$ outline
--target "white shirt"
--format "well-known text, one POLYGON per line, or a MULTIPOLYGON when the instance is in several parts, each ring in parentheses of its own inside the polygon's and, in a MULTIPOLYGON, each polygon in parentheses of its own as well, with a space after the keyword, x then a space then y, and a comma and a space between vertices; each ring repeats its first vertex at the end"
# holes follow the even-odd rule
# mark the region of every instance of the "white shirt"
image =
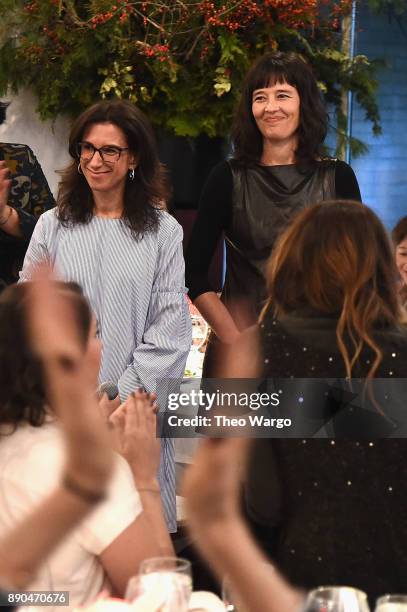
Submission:
MULTIPOLYGON (((142 511, 140 499, 135 487, 130 468, 123 458, 117 456, 114 475, 107 492, 107 497, 63 542, 41 568, 34 582, 26 588, 30 590, 64 590, 70 592, 70 606, 64 608, 47 606, 47 612, 66 610, 93 601, 103 589, 109 590, 110 586, 98 557, 137 517, 142 511)), ((62 434, 57 424, 47 423, 40 427, 33 427, 27 424, 22 425, 12 435, 0 435, 0 539, 52 491, 59 481, 64 462, 64 450, 62 434)))

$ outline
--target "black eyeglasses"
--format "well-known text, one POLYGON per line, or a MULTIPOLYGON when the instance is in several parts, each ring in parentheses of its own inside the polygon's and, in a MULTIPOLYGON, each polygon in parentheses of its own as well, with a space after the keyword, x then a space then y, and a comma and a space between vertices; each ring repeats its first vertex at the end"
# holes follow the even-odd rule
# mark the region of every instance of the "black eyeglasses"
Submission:
POLYGON ((85 142, 79 142, 76 146, 76 151, 78 156, 82 159, 89 161, 91 160, 96 152, 98 152, 103 161, 108 163, 117 162, 120 158, 122 152, 128 150, 128 148, 123 148, 116 146, 104 146, 100 148, 94 147, 91 143, 85 142))

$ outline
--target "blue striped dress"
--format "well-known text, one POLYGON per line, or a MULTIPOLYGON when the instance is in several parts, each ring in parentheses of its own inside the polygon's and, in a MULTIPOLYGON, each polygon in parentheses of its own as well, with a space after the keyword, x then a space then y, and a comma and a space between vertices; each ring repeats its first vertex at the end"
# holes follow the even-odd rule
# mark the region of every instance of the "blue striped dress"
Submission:
MULTIPOLYGON (((98 332, 103 343, 102 360, 99 378, 101 382, 110 381, 117 383, 121 398, 127 397, 130 392, 141 386, 152 392, 156 389, 157 378, 182 378, 187 357, 191 344, 191 325, 186 297, 182 243, 182 229, 175 219, 166 212, 160 211, 158 231, 145 233, 138 241, 121 220, 94 216, 89 223, 65 227, 59 222, 54 209, 43 213, 36 226, 19 276, 22 281, 29 280, 36 265, 45 261, 52 265, 58 278, 79 283, 90 303, 97 320, 98 332)), ((163 449, 159 475, 164 506, 170 531, 176 531, 174 448, 172 440, 162 440, 163 449)))

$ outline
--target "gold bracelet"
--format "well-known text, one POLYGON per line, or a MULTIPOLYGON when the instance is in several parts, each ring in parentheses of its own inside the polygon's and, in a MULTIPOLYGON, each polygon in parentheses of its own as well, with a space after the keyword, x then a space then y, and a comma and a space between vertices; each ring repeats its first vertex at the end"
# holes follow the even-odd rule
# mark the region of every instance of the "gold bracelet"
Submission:
POLYGON ((9 213, 7 217, 3 220, 4 219, 0 219, 0 226, 5 225, 7 223, 11 216, 13 211, 13 209, 10 205, 9 208, 9 213))

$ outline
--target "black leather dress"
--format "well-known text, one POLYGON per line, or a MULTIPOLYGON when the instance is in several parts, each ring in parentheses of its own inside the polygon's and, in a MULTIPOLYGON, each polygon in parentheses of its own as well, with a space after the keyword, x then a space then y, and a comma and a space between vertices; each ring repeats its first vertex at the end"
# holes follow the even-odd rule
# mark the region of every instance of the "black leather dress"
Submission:
MULTIPOLYGON (((321 201, 335 198, 335 172, 336 160, 328 159, 316 163, 315 168, 305 173, 301 172, 297 165, 266 166, 256 165, 249 168, 233 161, 229 162, 232 170, 233 180, 232 213, 229 225, 225 230, 226 254, 226 276, 221 299, 233 313, 234 306, 244 308, 244 327, 248 327, 256 322, 266 299, 265 267, 278 237, 297 213, 306 207, 321 201), (239 304, 240 300, 244 300, 244 304, 239 304)), ((217 339, 213 332, 209 339, 204 361, 203 378, 215 376, 218 369, 216 363, 217 339)))
POLYGON ((301 173, 296 165, 243 167, 235 162, 230 162, 233 178, 232 217, 230 225, 225 231, 227 266, 225 282, 221 298, 227 303, 231 300, 248 297, 253 306, 254 323, 266 297, 264 272, 267 261, 278 237, 297 213, 306 207, 318 202, 335 198, 335 160, 328 159, 316 163, 316 168, 306 173, 301 173))

